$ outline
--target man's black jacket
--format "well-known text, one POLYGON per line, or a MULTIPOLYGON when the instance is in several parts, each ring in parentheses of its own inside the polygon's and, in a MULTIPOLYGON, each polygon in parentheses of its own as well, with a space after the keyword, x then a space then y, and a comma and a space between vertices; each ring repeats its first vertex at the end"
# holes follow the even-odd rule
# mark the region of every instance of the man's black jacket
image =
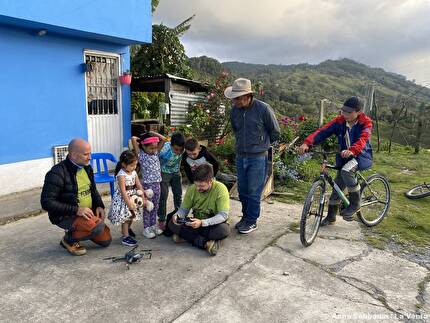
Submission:
MULTIPOLYGON (((46 174, 44 184, 41 195, 41 207, 48 212, 51 223, 56 224, 60 222, 66 217, 75 217, 78 211, 78 190, 76 176, 78 167, 71 162, 68 157, 67 159, 52 167, 52 169, 46 174)), ((94 210, 98 207, 104 208, 104 205, 95 185, 93 171, 91 166, 85 166, 84 168, 91 182, 92 210, 94 210)))

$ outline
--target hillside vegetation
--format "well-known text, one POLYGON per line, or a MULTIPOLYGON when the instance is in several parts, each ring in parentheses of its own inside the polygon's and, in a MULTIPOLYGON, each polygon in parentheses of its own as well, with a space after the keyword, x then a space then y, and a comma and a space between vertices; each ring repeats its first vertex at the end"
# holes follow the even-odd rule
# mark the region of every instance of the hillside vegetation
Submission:
MULTIPOLYGON (((384 71, 383 69, 371 67, 348 59, 328 60, 316 65, 305 64, 291 65, 272 65, 252 64, 237 62, 229 62, 221 63, 212 58, 204 56, 190 58, 190 64, 193 70, 195 79, 210 83, 223 71, 229 72, 231 80, 237 77, 247 77, 259 88, 262 100, 270 104, 279 115, 296 116, 303 114, 309 116, 314 116, 318 113, 321 99, 329 99, 328 109, 334 111, 349 96, 358 95, 364 98, 369 96, 371 84, 374 85, 376 102, 378 109, 378 118, 388 124, 394 124, 394 120, 400 119, 394 133, 394 141, 403 144, 414 145, 418 123, 422 121, 422 147, 430 147, 430 108, 430 89, 416 84, 401 75, 384 71)), ((383 132, 385 140, 391 133, 390 128, 384 127, 383 132)))

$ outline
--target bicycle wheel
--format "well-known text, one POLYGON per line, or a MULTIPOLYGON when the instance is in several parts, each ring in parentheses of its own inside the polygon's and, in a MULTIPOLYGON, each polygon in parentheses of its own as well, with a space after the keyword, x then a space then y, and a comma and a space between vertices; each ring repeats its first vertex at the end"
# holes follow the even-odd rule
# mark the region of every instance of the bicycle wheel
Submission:
POLYGON ((361 183, 361 209, 357 213, 360 220, 367 226, 371 227, 376 225, 381 222, 388 211, 390 204, 391 193, 389 184, 386 178, 379 174, 373 174, 366 179, 366 181, 361 183))
POLYGON ((404 194, 410 199, 417 199, 425 197, 430 196, 430 184, 423 183, 425 184, 421 184, 414 187, 404 194))
POLYGON ((317 179, 313 184, 309 191, 305 200, 302 212, 300 223, 300 238, 302 245, 306 247, 311 245, 315 239, 317 235, 320 226, 321 220, 323 214, 324 204, 325 182, 321 179, 317 179))

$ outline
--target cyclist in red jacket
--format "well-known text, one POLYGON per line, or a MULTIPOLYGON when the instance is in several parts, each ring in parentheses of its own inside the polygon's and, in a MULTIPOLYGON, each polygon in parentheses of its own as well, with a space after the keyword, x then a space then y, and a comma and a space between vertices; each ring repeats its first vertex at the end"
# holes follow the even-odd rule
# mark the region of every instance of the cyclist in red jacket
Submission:
MULTIPOLYGON (((332 135, 336 135, 341 149, 340 153, 336 155, 336 164, 339 168, 335 181, 338 186, 343 190, 348 188, 350 205, 341 211, 341 214, 346 221, 352 221, 352 215, 360 209, 360 187, 355 176, 356 170, 363 170, 371 167, 372 163, 372 148, 370 142, 370 138, 372 130, 372 120, 361 111, 363 107, 363 101, 358 97, 354 96, 345 101, 341 110, 341 114, 307 137, 299 148, 299 153, 302 154, 308 151, 310 145, 316 145, 322 142, 332 135)), ((328 216, 323 220, 322 225, 333 224, 336 220, 336 216, 340 202, 340 198, 336 191, 332 191, 329 201, 328 216)))

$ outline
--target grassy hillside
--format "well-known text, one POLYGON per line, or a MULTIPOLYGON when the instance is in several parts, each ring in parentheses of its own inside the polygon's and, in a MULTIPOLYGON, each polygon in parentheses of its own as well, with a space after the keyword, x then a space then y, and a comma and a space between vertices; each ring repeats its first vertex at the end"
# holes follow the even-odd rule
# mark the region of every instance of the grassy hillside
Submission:
MULTIPOLYGON (((404 135, 409 144, 415 142, 415 130, 417 126, 418 116, 423 116, 424 122, 423 134, 429 133, 430 125, 430 89, 420 86, 398 74, 387 72, 380 68, 373 68, 349 59, 333 60, 328 60, 317 65, 304 64, 292 65, 267 65, 232 62, 221 63, 214 59, 203 56, 190 58, 190 64, 193 69, 195 78, 207 82, 212 80, 223 71, 230 71, 232 80, 240 76, 250 78, 255 85, 259 81, 264 91, 263 100, 269 103, 279 114, 293 116, 304 114, 310 116, 314 116, 318 113, 321 99, 327 98, 333 103, 328 106, 333 110, 340 106, 347 97, 354 95, 367 97, 371 83, 375 86, 376 103, 379 109, 378 117, 390 125, 404 102, 407 110, 399 125, 394 137, 396 142, 405 144, 404 135), (420 105, 426 109, 427 113, 417 113, 420 105)), ((430 148, 430 140, 429 135, 424 135, 423 146, 430 148)), ((387 127, 382 129, 385 135, 390 132, 387 127)))

